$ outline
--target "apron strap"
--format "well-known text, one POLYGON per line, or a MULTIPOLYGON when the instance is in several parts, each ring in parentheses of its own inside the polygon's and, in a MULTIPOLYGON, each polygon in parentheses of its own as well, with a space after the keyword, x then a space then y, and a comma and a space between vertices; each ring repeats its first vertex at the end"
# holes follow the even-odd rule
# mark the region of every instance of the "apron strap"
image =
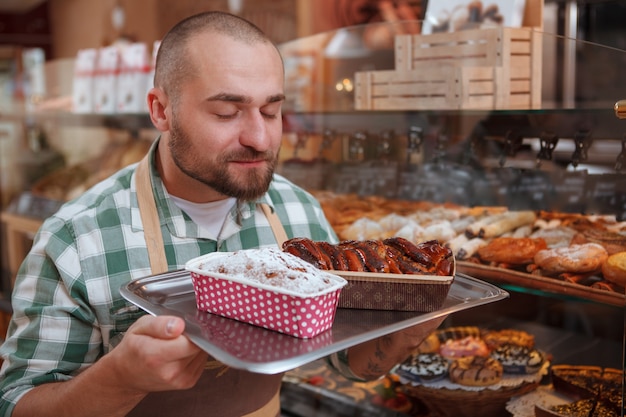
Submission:
POLYGON ((282 245, 288 238, 282 223, 273 209, 268 205, 264 203, 259 204, 267 219, 273 232, 279 247, 282 248, 282 245))
POLYGON ((150 176, 149 155, 151 154, 146 154, 139 164, 136 170, 136 177, 137 195, 140 214, 144 229, 144 233, 148 251, 151 268, 153 274, 163 273, 168 271, 168 267, 160 225, 159 218, 152 190, 152 185, 150 176))

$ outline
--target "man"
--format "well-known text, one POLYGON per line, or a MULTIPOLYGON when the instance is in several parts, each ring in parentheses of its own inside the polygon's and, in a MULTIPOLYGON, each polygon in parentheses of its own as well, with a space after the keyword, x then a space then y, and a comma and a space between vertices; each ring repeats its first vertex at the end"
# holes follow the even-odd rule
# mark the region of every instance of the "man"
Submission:
MULTIPOLYGON (((0 407, 3 416, 97 416, 154 415, 277 416, 281 375, 260 375, 220 366, 184 336, 184 321, 175 317, 151 317, 123 300, 118 288, 135 278, 183 267, 186 261, 207 252, 277 245, 267 217, 259 208, 263 203, 278 215, 288 236, 306 236, 316 240, 337 240, 317 202, 310 195, 274 173, 282 135, 283 65, 277 48, 253 25, 228 13, 208 12, 183 20, 163 38, 157 60, 154 87, 147 96, 151 120, 161 134, 140 166, 128 167, 99 184, 46 220, 19 272, 12 301, 15 309, 8 336, 1 350, 3 358, 0 407)), ((379 377, 407 355, 438 322, 424 328, 412 329, 373 341, 334 356, 333 363, 345 374, 368 379, 379 377)))

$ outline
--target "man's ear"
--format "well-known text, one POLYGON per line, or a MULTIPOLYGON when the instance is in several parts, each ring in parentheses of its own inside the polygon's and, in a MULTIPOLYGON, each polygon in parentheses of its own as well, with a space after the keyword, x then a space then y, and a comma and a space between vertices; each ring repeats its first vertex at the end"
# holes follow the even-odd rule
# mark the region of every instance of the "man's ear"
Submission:
POLYGON ((160 132, 169 131, 169 121, 166 113, 166 109, 168 104, 168 97, 162 89, 154 87, 147 92, 147 101, 150 117, 153 124, 160 132))

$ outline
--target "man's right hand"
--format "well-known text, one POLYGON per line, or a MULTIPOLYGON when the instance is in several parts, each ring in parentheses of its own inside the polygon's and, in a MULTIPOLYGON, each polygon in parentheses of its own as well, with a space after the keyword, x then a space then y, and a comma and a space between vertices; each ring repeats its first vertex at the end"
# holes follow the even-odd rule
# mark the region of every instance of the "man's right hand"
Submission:
POLYGON ((167 316, 155 317, 147 315, 141 318, 129 328, 120 344, 94 364, 69 381, 41 385, 28 392, 18 403, 12 416, 80 416, 105 417, 124 416, 131 410, 150 392, 187 389, 193 387, 201 375, 209 356, 189 340, 183 333, 185 324, 181 318, 167 316))
POLYGON ((122 341, 110 354, 111 363, 116 369, 120 383, 127 384, 129 389, 146 394, 150 392, 191 388, 197 381, 201 374, 209 356, 189 340, 183 333, 185 324, 181 318, 165 316, 160 317, 144 316, 132 325, 125 335, 122 341))

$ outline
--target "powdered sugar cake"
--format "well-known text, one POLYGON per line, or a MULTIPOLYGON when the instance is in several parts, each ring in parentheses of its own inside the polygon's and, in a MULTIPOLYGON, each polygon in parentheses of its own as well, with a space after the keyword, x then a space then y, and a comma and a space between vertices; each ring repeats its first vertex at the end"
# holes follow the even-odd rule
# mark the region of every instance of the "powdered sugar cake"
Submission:
POLYGON ((340 277, 318 269, 297 257, 273 248, 262 248, 227 252, 216 252, 193 259, 186 264, 186 268, 191 274, 198 309, 301 338, 314 337, 332 326, 340 292, 347 281, 340 277))

